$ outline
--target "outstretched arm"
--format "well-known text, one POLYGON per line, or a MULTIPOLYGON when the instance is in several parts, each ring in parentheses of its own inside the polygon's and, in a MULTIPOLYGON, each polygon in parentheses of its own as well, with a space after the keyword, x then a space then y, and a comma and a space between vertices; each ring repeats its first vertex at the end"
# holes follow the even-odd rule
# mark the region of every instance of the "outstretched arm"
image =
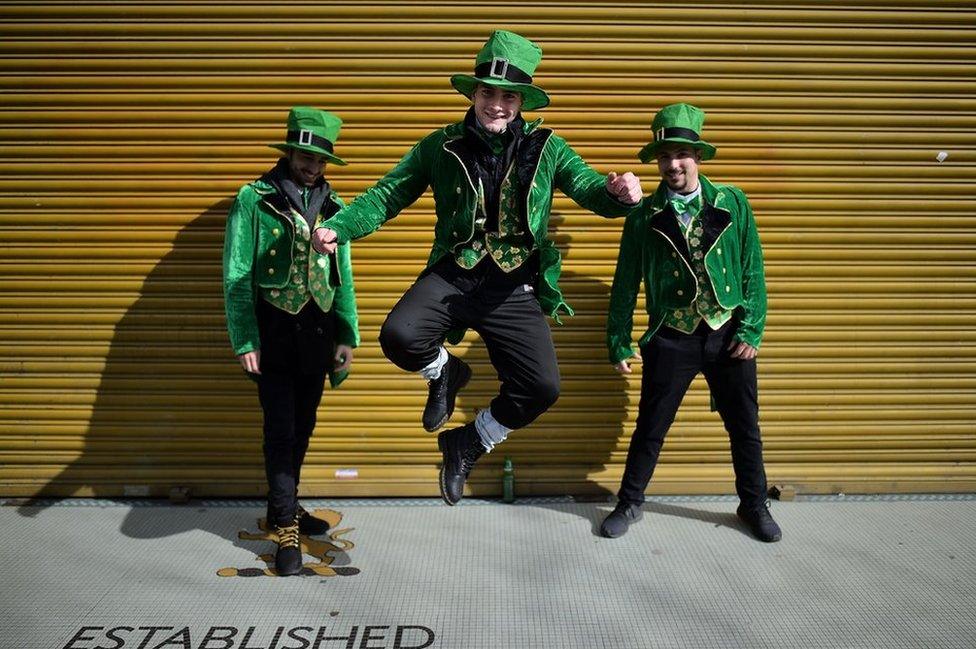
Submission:
POLYGON ((312 244, 320 253, 329 254, 335 251, 337 245, 366 236, 378 229, 387 221, 393 218, 420 197, 430 184, 426 152, 431 136, 427 137, 412 148, 392 170, 348 205, 322 224, 312 234, 312 244))
POLYGON ((629 172, 619 175, 612 171, 608 176, 603 176, 591 167, 564 141, 560 139, 556 142, 559 148, 554 180, 557 187, 582 207, 599 215, 607 217, 615 217, 624 216, 639 203, 641 196, 639 179, 633 174, 629 172))

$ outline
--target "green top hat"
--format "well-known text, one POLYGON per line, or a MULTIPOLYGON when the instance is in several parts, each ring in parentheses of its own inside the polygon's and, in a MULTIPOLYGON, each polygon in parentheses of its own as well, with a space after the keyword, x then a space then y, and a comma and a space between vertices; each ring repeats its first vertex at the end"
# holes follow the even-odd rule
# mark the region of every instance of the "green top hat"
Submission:
POLYGON ((666 106, 655 115, 652 125, 653 141, 644 146, 637 156, 644 164, 655 158, 660 147, 666 144, 683 144, 688 145, 701 151, 703 161, 712 159, 717 151, 715 147, 700 138, 705 117, 704 112, 699 108, 688 104, 680 103, 666 106))
POLYGON ((296 106, 291 109, 288 115, 286 141, 282 143, 269 145, 286 153, 289 148, 321 155, 338 165, 348 164, 333 153, 334 145, 339 133, 342 121, 339 117, 326 111, 306 106, 296 106))
POLYGON ((461 74, 453 75, 450 80, 453 88, 470 99, 478 83, 520 93, 523 99, 522 110, 534 110, 543 108, 549 104, 549 97, 542 89, 532 84, 532 76, 541 59, 542 51, 535 43, 513 32, 498 30, 493 32, 476 58, 473 76, 461 74))

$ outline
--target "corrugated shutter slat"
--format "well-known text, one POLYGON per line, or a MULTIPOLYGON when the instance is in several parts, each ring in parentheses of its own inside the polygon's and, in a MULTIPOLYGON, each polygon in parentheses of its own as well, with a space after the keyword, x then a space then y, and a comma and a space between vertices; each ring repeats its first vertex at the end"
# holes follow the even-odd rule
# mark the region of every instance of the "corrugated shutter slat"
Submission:
MULTIPOLYGON (((493 28, 513 29, 539 42, 546 53, 535 79, 553 98, 541 116, 599 170, 639 171, 648 192, 656 185, 656 170, 634 160, 658 107, 685 100, 707 109, 706 136, 720 151, 703 172, 746 189, 757 216, 766 254, 771 311, 760 360, 762 421, 769 480, 807 491, 958 491, 976 488, 976 85, 976 13, 967 1, 856 0, 808 3, 695 3, 532 2, 484 7, 458 3, 194 3, 5 3, 0 8, 0 227, 0 494, 165 494, 172 485, 189 486, 195 495, 263 494, 258 400, 228 351, 219 286, 224 217, 235 189, 271 165, 289 105, 310 104, 332 109, 346 120, 337 148, 351 165, 327 170, 342 197, 352 200, 429 130, 460 118, 467 103, 448 84, 449 74, 469 71, 475 53, 493 28)), ((433 203, 429 193, 381 231, 353 246, 363 337, 352 377, 340 390, 326 393, 303 477, 304 492, 325 495, 434 495, 439 456, 434 439, 418 426, 426 386, 384 360, 375 339, 386 314, 422 267, 430 245, 433 203), (357 480, 336 480, 338 468, 358 468, 357 480)), ((616 490, 636 412, 640 375, 620 378, 606 362, 603 325, 621 223, 594 217, 556 193, 552 236, 565 254, 563 288, 579 314, 554 330, 563 379, 561 401, 534 425, 516 433, 471 476, 475 494, 499 493, 501 455, 515 459, 519 494, 616 490)), ((707 493, 733 490, 726 435, 699 378, 689 392, 668 439, 652 488, 658 492, 707 493)), ((461 349, 477 373, 460 400, 457 423, 486 405, 498 386, 482 345, 471 333, 461 349)))

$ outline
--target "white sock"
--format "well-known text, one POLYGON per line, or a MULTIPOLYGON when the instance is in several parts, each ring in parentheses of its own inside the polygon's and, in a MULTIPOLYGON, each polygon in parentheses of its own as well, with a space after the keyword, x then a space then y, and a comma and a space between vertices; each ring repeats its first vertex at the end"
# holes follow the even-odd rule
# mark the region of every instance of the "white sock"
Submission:
POLYGON ((448 353, 442 345, 439 349, 438 357, 432 362, 420 370, 419 369, 419 374, 429 381, 439 378, 443 367, 448 362, 448 353))
POLYGON ((496 444, 503 442, 512 430, 499 423, 492 415, 489 408, 478 411, 474 424, 484 447, 489 453, 496 444))

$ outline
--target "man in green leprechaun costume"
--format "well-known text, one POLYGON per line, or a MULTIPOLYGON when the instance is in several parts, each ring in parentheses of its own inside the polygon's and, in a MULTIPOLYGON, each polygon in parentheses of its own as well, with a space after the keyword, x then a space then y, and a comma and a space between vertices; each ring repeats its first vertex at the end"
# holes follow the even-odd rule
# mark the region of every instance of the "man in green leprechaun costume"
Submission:
POLYGON ((269 172, 240 189, 227 219, 223 263, 223 280, 226 317, 232 348, 245 372, 255 381, 264 415, 263 448, 268 489, 267 525, 277 533, 276 571, 283 576, 299 572, 302 565, 299 534, 324 534, 328 524, 308 513, 298 504, 297 491, 302 464, 314 426, 326 375, 334 388, 344 379, 353 359, 352 349, 360 343, 349 244, 340 245, 330 254, 322 254, 311 247, 311 232, 344 205, 322 174, 326 163, 347 164, 332 152, 342 123, 338 116, 310 107, 293 107, 288 116, 285 143, 270 145, 285 154, 269 172))
POLYGON ((542 119, 527 124, 520 112, 543 109, 550 100, 531 78, 542 57, 539 46, 514 32, 495 31, 476 57, 474 75, 453 75, 451 85, 474 103, 463 120, 436 130, 418 142, 388 174, 317 230, 312 239, 321 252, 372 233, 432 187, 436 214, 433 245, 426 268, 392 310, 382 328, 379 341, 386 356, 401 369, 419 373, 430 382, 422 423, 429 432, 441 427, 451 417, 457 392, 470 380, 471 368, 444 348, 448 332, 471 328, 480 333, 501 383, 499 394, 469 424, 440 433, 437 441, 443 456, 439 485, 443 499, 452 506, 462 498, 465 481, 476 461, 513 430, 526 426, 557 401, 560 379, 547 317, 572 312, 559 291, 560 254, 547 234, 553 191, 558 188, 583 207, 604 216, 623 216, 641 199, 639 180, 631 174, 603 176, 590 168, 563 139, 541 125, 542 119))
POLYGON ((762 252, 753 213, 744 192, 732 185, 715 184, 699 172, 699 164, 714 157, 716 148, 700 138, 705 115, 699 108, 684 103, 665 106, 652 122, 653 139, 637 156, 644 163, 656 162, 662 180, 656 191, 625 219, 606 326, 610 360, 621 373, 630 373, 629 361, 643 359, 641 399, 616 507, 600 526, 604 537, 619 537, 642 516, 641 508, 665 435, 693 378, 701 371, 707 380, 713 400, 729 434, 741 518, 756 537, 765 542, 779 541, 782 532, 769 513, 758 416, 756 358, 764 329, 767 305, 762 252), (639 340, 640 354, 632 348, 633 312, 642 279, 643 283, 650 328, 639 340))

